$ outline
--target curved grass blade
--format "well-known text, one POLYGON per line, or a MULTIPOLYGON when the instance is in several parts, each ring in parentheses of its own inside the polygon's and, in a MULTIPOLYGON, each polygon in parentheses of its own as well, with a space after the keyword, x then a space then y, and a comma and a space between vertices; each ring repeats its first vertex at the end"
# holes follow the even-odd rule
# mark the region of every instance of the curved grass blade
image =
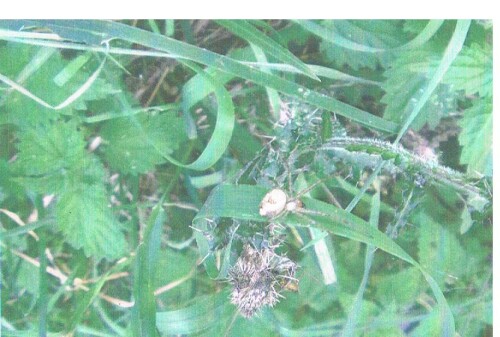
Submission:
POLYGON ((413 108, 407 119, 401 128, 394 142, 394 144, 398 143, 429 98, 433 92, 442 80, 446 72, 461 50, 471 23, 471 20, 458 20, 452 37, 434 74, 425 88, 420 98, 413 108))
POLYGON ((63 101, 56 105, 52 105, 34 94, 20 84, 1 74, 0 75, 0 80, 6 84, 12 89, 17 91, 27 97, 33 100, 44 107, 49 108, 55 110, 60 110, 66 107, 75 101, 89 89, 94 82, 98 77, 102 70, 105 64, 108 57, 107 52, 106 55, 101 62, 99 66, 89 78, 73 93, 63 101))
POLYGON ((417 47, 422 45, 430 39, 439 29, 445 20, 430 20, 426 26, 417 36, 407 43, 401 46, 393 48, 376 48, 357 43, 347 39, 340 35, 310 20, 295 20, 294 22, 310 32, 326 41, 344 48, 361 52, 376 53, 400 51, 417 47))
POLYGON ((200 63, 251 81, 262 86, 273 88, 287 95, 330 111, 335 111, 336 114, 344 116, 372 129, 390 133, 396 133, 398 128, 395 123, 388 121, 325 95, 279 77, 248 66, 228 57, 176 40, 116 22, 81 20, 77 21, 57 20, 47 20, 45 21, 19 21, 27 26, 47 26, 64 37, 74 39, 78 41, 98 43, 103 40, 120 39, 145 46, 200 63))
POLYGON ((156 329, 156 304, 154 294, 154 282, 161 241, 161 232, 166 216, 162 206, 164 197, 163 196, 153 208, 146 227, 144 235, 144 241, 138 246, 136 258, 134 280, 133 293, 135 304, 132 310, 132 328, 136 336, 158 336, 156 329))
MULTIPOLYGON (((205 148, 198 158, 192 164, 183 164, 176 160, 168 154, 162 153, 163 156, 175 165, 194 170, 204 170, 212 166, 222 157, 228 146, 232 136, 235 121, 234 110, 234 106, 230 95, 221 83, 217 81, 194 64, 185 61, 186 65, 198 72, 198 79, 202 79, 206 84, 212 88, 216 97, 218 103, 217 118, 213 133, 205 148)), ((183 108, 185 113, 189 113, 189 107, 195 104, 194 100, 190 99, 188 104, 183 102, 183 108)))
POLYGON ((160 312, 156 313, 157 328, 163 336, 182 335, 222 336, 221 332, 230 320, 236 309, 228 301, 229 294, 226 290, 216 294, 198 297, 194 299, 194 303, 184 308, 175 310, 160 312))
POLYGON ((217 23, 248 42, 262 49, 267 54, 285 63, 293 66, 303 74, 311 78, 319 81, 319 79, 305 64, 288 50, 283 47, 246 21, 242 20, 216 20, 217 23))
MULTIPOLYGON (((328 231, 333 234, 344 237, 371 245, 407 262, 416 267, 422 272, 435 296, 441 315, 441 336, 454 336, 454 318, 443 294, 438 285, 426 271, 414 259, 392 240, 362 219, 342 209, 315 199, 303 197, 302 200, 306 208, 322 215, 308 215, 309 221, 302 216, 291 214, 287 215, 282 221, 290 226, 313 227, 328 231)), ((198 246, 202 255, 206 254, 205 266, 210 276, 219 275, 213 252, 209 249, 210 245, 202 232, 209 229, 209 220, 216 218, 231 218, 261 222, 270 220, 258 214, 259 205, 261 200, 268 191, 266 187, 255 185, 220 185, 213 189, 199 213, 195 216, 193 223, 199 230, 196 236, 198 246)))
POLYGON ((392 49, 392 51, 399 51, 407 49, 412 49, 421 46, 431 39, 436 33, 440 29, 444 22, 444 20, 430 20, 427 24, 417 36, 407 43, 399 47, 392 49))
MULTIPOLYGON (((278 93, 275 89, 270 88, 266 87, 266 92, 268 97, 270 109, 271 109, 271 114, 276 121, 279 120, 280 116, 281 105, 282 103, 278 93)), ((254 54, 256 59, 258 62, 267 63, 267 59, 265 54, 263 50, 259 47, 253 44, 250 45, 250 46, 254 54)), ((264 69, 262 71, 269 72, 268 70, 264 69)))

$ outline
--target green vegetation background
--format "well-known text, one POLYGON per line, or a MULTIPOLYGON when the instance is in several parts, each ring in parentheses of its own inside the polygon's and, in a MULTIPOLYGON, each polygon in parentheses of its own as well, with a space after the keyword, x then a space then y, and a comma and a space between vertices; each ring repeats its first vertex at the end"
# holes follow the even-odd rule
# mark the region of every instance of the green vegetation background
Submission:
MULTIPOLYGON (((254 185, 245 190, 219 185, 234 182, 234 177, 257 158, 265 158, 270 139, 285 139, 279 121, 287 118, 285 110, 304 116, 320 116, 319 133, 325 143, 337 132, 398 143, 420 155, 436 155, 442 164, 464 173, 464 183, 479 185, 491 202, 492 152, 492 23, 488 21, 397 20, 385 21, 218 21, 154 20, 119 22, 115 21, 0 21, 0 220, 2 336, 171 336, 455 336, 492 336, 492 206, 464 196, 447 186, 416 188, 411 174, 372 173, 355 151, 346 162, 313 162, 314 174, 332 177, 307 205, 332 215, 304 229, 302 220, 285 218, 288 252, 299 264, 299 292, 289 292, 275 308, 266 308, 249 321, 239 316, 229 299, 230 286, 223 278, 240 251, 224 231, 209 228, 211 221, 221 227, 225 221, 265 221, 258 216, 258 203, 269 186, 254 185), (334 268, 337 280, 325 286, 325 269, 334 268), (336 206, 321 206, 316 200, 328 201, 331 193, 335 196, 336 206), (392 225, 397 228, 397 236, 385 236, 392 225), (318 251, 319 242, 325 243, 326 251, 318 251)), ((296 125, 295 134, 298 145, 310 136, 307 125, 296 125)))

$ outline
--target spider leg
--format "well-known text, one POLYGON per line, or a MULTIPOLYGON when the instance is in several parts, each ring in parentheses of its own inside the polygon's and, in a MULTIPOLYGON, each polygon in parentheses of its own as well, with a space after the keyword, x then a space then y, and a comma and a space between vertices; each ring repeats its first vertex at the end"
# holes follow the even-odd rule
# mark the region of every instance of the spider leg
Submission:
POLYGON ((315 187, 321 183, 322 183, 328 178, 322 178, 324 179, 319 179, 310 185, 306 188, 299 192, 298 193, 296 197, 293 199, 297 199, 304 195, 308 193, 315 188, 315 187))

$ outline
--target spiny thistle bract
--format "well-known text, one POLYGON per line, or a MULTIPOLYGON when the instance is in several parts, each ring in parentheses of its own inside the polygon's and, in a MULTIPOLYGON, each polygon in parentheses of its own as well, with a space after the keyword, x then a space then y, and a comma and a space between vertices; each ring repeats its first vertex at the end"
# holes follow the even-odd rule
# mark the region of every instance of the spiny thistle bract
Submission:
POLYGON ((233 288, 231 295, 231 302, 237 306, 240 313, 246 318, 252 317, 256 313, 265 306, 273 307, 283 295, 280 294, 283 290, 290 289, 289 284, 298 282, 294 277, 297 266, 295 262, 284 256, 276 254, 272 248, 264 248, 260 250, 256 250, 248 244, 246 244, 241 255, 234 266, 229 270, 229 281, 233 288))

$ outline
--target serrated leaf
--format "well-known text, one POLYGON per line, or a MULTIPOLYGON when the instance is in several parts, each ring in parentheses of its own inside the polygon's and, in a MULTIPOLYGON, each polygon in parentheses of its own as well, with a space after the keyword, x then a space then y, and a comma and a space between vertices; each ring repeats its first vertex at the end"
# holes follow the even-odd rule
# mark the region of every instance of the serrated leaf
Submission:
POLYGON ((101 131, 101 135, 107 145, 104 150, 104 156, 113 169, 126 173, 137 174, 146 172, 153 169, 155 165, 161 164, 167 161, 159 152, 155 147, 159 148, 163 153, 172 154, 186 138, 183 119, 170 113, 165 114, 148 116, 143 114, 136 117, 118 118, 104 123, 101 131))
POLYGON ((443 82, 452 85, 455 90, 464 90, 467 95, 473 95, 477 93, 483 97, 492 97, 493 65, 492 48, 488 45, 481 47, 478 43, 474 43, 469 47, 465 47, 458 56, 444 77, 443 82))
MULTIPOLYGON (((358 20, 354 21, 346 20, 336 20, 334 21, 323 21, 322 25, 330 30, 333 38, 337 35, 349 40, 354 44, 383 50, 400 46, 407 40, 402 32, 400 22, 393 20, 388 21, 386 20, 358 20)), ((375 53, 359 52, 358 50, 345 48, 327 41, 322 41, 320 47, 322 53, 329 59, 336 64, 342 66, 346 64, 356 70, 364 67, 368 67, 374 69, 381 63, 385 63, 394 56, 390 53, 375 53)))
MULTIPOLYGON (((413 50, 407 52, 401 53, 399 57, 383 75, 388 79, 382 84, 382 88, 387 92, 381 100, 381 102, 387 105, 384 113, 384 117, 397 123, 401 124, 408 118, 420 98, 424 94, 424 89, 428 81, 427 75, 431 73, 436 67, 438 54, 430 50, 423 50, 417 51, 413 50)), ((411 124, 412 129, 418 130, 423 127, 426 123, 432 128, 436 127, 440 120, 452 112, 456 111, 458 94, 448 85, 440 84, 434 91, 429 99, 422 108, 417 116, 411 124)))
POLYGON ((378 300, 382 303, 388 305, 393 302, 395 302, 399 305, 403 305, 414 301, 416 296, 422 285, 421 272, 416 268, 410 267, 396 273, 392 273, 385 275, 380 276, 382 277, 376 279, 376 295, 378 300))
POLYGON ((87 257, 92 257, 98 260, 102 258, 113 259, 120 257, 124 254, 126 245, 125 239, 111 210, 105 189, 99 185, 82 185, 74 189, 68 189, 59 195, 56 207, 56 216, 58 227, 63 231, 68 243, 77 249, 81 247, 87 257))
POLYGON ((462 150, 460 162, 467 165, 467 170, 472 173, 477 172, 488 176, 492 176, 493 166, 492 152, 493 128, 492 102, 488 99, 481 99, 474 102, 474 105, 470 108, 465 110, 463 118, 458 122, 462 129, 459 137, 459 141, 462 146, 462 150))
POLYGON ((439 325, 440 323, 439 318, 439 314, 436 310, 432 310, 432 312, 419 322, 418 326, 413 330, 410 336, 413 337, 418 337, 439 336, 439 325))
MULTIPOLYGON (((67 79, 62 86, 57 85, 55 81, 71 62, 67 60, 55 49, 22 44, 8 43, 0 47, 1 56, 0 61, 0 73, 17 83, 37 97, 48 104, 57 105, 64 101, 78 90, 86 82, 97 67, 97 60, 92 60, 84 64, 67 79)), ((17 91, 9 91, 0 101, 0 105, 5 106, 5 112, 0 115, 0 124, 12 124, 24 127, 37 127, 41 124, 47 124, 55 120, 61 115, 71 115, 73 108, 86 109, 85 101, 104 98, 116 92, 112 85, 102 79, 97 79, 74 103, 57 111, 43 106, 39 103, 17 91)))
POLYGON ((415 221, 419 223, 421 227, 421 233, 418 244, 419 258, 421 264, 433 277, 439 285, 443 285, 448 277, 460 277, 466 271, 463 267, 466 260, 466 254, 460 243, 455 235, 447 229, 435 222, 432 218, 422 211, 415 217, 415 221))
POLYGON ((68 170, 85 155, 85 142, 81 133, 77 131, 76 125, 72 123, 57 122, 57 123, 43 127, 29 129, 19 134, 18 157, 16 165, 24 174, 36 176, 58 174, 62 174, 64 170, 68 170))

